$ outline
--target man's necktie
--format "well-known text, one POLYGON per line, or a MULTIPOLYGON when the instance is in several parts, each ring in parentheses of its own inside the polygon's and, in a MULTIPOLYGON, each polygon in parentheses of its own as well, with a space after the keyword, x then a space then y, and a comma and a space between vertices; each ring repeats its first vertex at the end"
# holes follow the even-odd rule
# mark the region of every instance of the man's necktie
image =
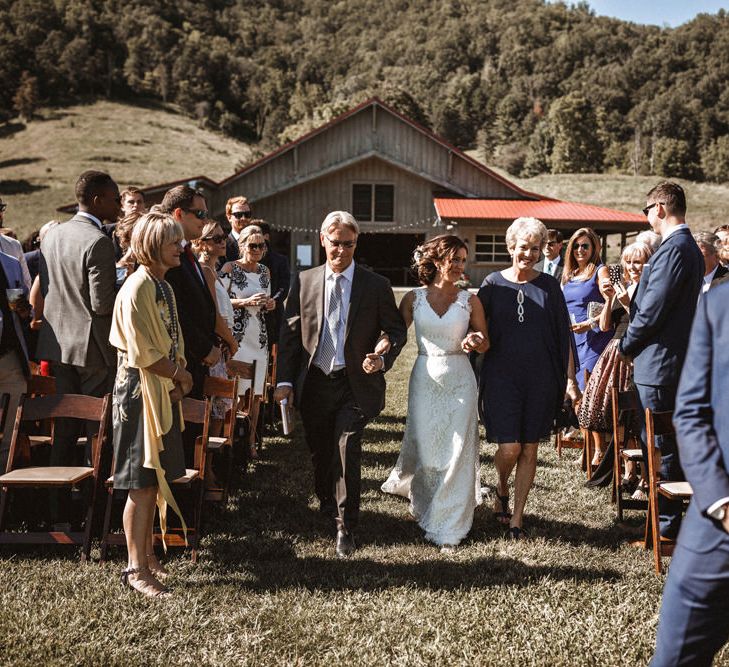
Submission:
POLYGON ((342 274, 334 274, 334 281, 329 296, 329 301, 326 319, 326 326, 323 332, 319 361, 321 368, 327 372, 331 372, 336 358, 336 351, 340 333, 341 323, 342 290, 341 285, 342 274))

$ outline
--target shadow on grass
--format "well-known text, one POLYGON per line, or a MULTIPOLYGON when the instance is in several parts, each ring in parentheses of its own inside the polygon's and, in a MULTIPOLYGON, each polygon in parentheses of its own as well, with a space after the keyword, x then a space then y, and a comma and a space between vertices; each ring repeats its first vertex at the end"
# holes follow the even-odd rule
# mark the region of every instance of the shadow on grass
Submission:
POLYGON ((9 122, 0 124, 0 138, 8 137, 12 135, 25 129, 25 124, 20 122, 9 122))
POLYGON ((37 157, 26 157, 22 158, 13 158, 0 161, 0 169, 11 167, 24 165, 36 163, 45 160, 45 158, 37 157))
POLYGON ((35 185, 24 179, 10 180, 8 179, 0 181, 0 194, 6 195, 27 194, 47 189, 50 186, 44 185, 35 185))

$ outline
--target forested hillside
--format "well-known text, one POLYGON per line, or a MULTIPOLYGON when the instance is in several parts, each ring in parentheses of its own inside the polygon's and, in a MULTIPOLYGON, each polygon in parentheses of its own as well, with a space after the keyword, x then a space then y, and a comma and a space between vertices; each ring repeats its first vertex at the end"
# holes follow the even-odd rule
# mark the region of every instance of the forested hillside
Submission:
POLYGON ((594 16, 586 5, 547 4, 538 0, 209 0, 0 0, 0 118, 31 117, 38 104, 65 104, 99 96, 122 100, 153 98, 176 105, 204 125, 269 149, 375 94, 460 147, 480 149, 482 158, 515 174, 611 171, 729 181, 729 15, 722 10, 718 15, 703 15, 676 29, 663 29, 594 16))

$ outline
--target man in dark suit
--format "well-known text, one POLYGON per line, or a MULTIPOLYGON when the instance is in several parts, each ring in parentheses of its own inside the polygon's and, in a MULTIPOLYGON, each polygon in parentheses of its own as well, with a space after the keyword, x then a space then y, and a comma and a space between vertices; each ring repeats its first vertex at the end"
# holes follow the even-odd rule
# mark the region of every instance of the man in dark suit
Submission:
POLYGON ((729 273, 729 269, 720 263, 719 252, 721 245, 721 241, 717 235, 710 232, 701 231, 694 234, 694 238, 704 258, 705 271, 701 291, 703 295, 729 273))
POLYGON ((544 254, 538 263, 533 267, 538 271, 545 272, 553 276, 559 281, 562 275, 564 262, 561 253, 563 245, 563 236, 560 230, 554 229, 547 229, 548 234, 547 241, 544 250, 544 254))
POLYGON ((249 203, 246 197, 242 196, 236 196, 229 199, 226 203, 226 217, 231 227, 231 230, 226 240, 226 261, 236 261, 239 257, 238 238, 243 228, 249 224, 252 218, 252 211, 249 203))
POLYGON ((338 557, 350 556, 356 548, 353 533, 359 519, 361 469, 361 440, 366 423, 383 409, 385 397, 384 371, 389 369, 406 341, 406 327, 397 309, 391 287, 386 279, 356 265, 353 260, 359 229, 356 220, 348 212, 336 211, 328 215, 321 226, 320 241, 327 254, 327 264, 300 273, 295 279, 285 306, 285 318, 280 336, 278 383, 275 394, 277 402, 294 400, 301 413, 308 445, 312 454, 316 490, 322 513, 336 516, 337 535, 336 552, 338 557), (389 336, 392 348, 382 357, 373 351, 383 331, 389 336))
POLYGON ((266 321, 269 349, 273 344, 278 342, 280 328, 283 315, 283 306, 288 295, 291 275, 288 258, 272 249, 270 242, 270 225, 262 220, 254 220, 250 224, 257 224, 262 230, 267 249, 261 262, 269 269, 271 284, 271 294, 277 304, 275 309, 266 313, 266 321))
POLYGON ((180 325, 184 338, 187 367, 193 378, 193 389, 188 396, 203 399, 203 383, 210 367, 219 360, 220 350, 215 332, 216 308, 197 259, 192 252, 191 242, 199 237, 208 218, 207 203, 202 193, 186 185, 181 185, 168 190, 160 205, 162 211, 169 214, 182 226, 184 234, 183 249, 180 266, 170 269, 166 275, 166 280, 172 287, 175 295, 180 325))
POLYGON ((678 390, 674 420, 682 465, 694 492, 674 553, 664 591, 656 644, 656 652, 651 665, 658 667, 673 665, 710 665, 716 653, 729 637, 729 412, 726 408, 729 389, 729 283, 714 286, 701 298, 693 325, 688 351, 678 390))
MULTIPOLYGON (((689 336, 704 273, 703 257, 685 222, 686 205, 685 194, 680 185, 670 182, 662 182, 649 192, 644 212, 653 230, 662 236, 662 244, 644 267, 641 279, 630 309, 630 324, 620 344, 620 351, 624 359, 634 358, 634 379, 641 403, 641 416, 647 406, 656 411, 674 410, 677 385, 686 353, 689 336)), ((669 480, 684 480, 675 438, 671 436, 656 437, 656 453, 644 451, 644 456, 660 456, 660 477, 669 480)), ((662 537, 675 540, 681 523, 681 501, 670 501, 660 495, 659 500, 660 532, 662 537)))

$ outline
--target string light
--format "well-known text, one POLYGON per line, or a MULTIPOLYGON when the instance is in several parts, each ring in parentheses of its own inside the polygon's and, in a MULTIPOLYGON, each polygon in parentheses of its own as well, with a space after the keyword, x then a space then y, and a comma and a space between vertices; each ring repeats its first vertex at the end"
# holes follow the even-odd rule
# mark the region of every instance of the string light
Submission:
MULTIPOLYGON (((443 222, 440 217, 434 216, 424 219, 408 223, 391 224, 373 229, 362 225, 360 228, 360 234, 389 233, 407 230, 415 230, 424 231, 429 227, 442 227, 449 231, 454 229, 458 223, 453 221, 443 222)), ((320 227, 305 227, 277 224, 271 224, 272 228, 279 231, 309 233, 319 233, 320 227)))

